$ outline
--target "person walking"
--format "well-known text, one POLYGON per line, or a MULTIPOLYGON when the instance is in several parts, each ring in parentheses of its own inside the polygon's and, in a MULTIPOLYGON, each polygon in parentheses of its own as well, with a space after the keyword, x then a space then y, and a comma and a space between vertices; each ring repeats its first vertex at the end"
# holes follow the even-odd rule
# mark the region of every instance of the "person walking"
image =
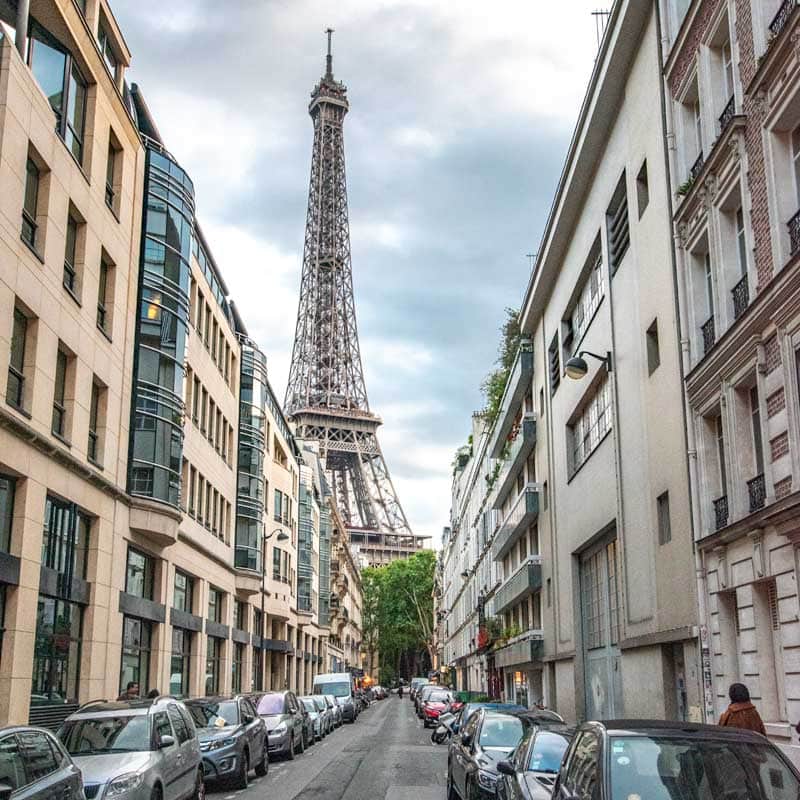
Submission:
POLYGON ((733 683, 729 688, 730 705, 722 714, 718 724, 722 726, 739 728, 754 731, 766 736, 765 726, 757 710, 750 699, 749 691, 745 685, 740 683, 733 683))

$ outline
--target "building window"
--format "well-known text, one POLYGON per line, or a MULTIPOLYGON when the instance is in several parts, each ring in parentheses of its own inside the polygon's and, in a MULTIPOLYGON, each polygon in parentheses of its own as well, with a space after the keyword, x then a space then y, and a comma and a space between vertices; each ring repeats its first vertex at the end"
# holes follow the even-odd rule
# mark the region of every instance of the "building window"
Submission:
POLYGON ((155 559, 132 548, 128 548, 125 592, 134 596, 153 601, 154 595, 155 559))
POLYGON ((667 491, 657 497, 657 509, 658 537, 659 545, 663 545, 671 541, 671 524, 670 515, 669 496, 667 491))
POLYGON ((648 178, 647 161, 645 160, 640 169, 636 179, 637 197, 638 213, 640 219, 649 204, 649 185, 648 178))
POLYGON ((11 539, 16 483, 15 479, 7 476, 0 475, 0 552, 10 553, 11 539))
POLYGON ((150 688, 149 684, 152 631, 152 623, 126 616, 123 619, 123 635, 120 678, 120 694, 124 691, 129 682, 138 683, 140 696, 146 695, 150 688))
POLYGON ((223 592, 220 590, 212 587, 209 589, 208 620, 218 623, 222 623, 223 613, 223 592))
POLYGON ((56 131, 65 142, 78 163, 82 163, 85 113, 86 89, 87 85, 72 57, 52 36, 33 21, 30 27, 28 62, 37 81, 48 99, 56 117, 56 131))
POLYGON ((174 582, 173 607, 178 610, 188 613, 193 613, 194 578, 182 572, 176 570, 174 582))
POLYGON ((65 703, 75 703, 78 699, 79 677, 82 637, 82 622, 83 610, 79 604, 39 594, 38 598, 31 692, 31 704, 61 706, 65 703))
POLYGON ((588 458, 597 447, 611 428, 612 423, 610 397, 610 385, 608 379, 604 377, 592 397, 588 400, 575 419, 568 427, 569 437, 571 444, 572 470, 573 474, 588 458))
POLYGON ((233 646, 232 669, 232 692, 237 693, 241 692, 242 686, 242 672, 244 657, 244 644, 237 642, 233 646))
POLYGON ((253 669, 251 683, 252 687, 252 691, 263 691, 263 651, 257 647, 253 647, 253 669))
POLYGON ((135 494, 148 496, 152 494, 153 490, 153 472, 152 468, 144 467, 134 467, 131 472, 131 491, 135 494))
POLYGON ((748 270, 747 248, 743 210, 741 206, 736 211, 735 219, 736 229, 737 255, 740 275, 745 276, 748 270))
POLYGON ((78 509, 76 505, 48 495, 46 500, 41 559, 42 566, 55 570, 69 580, 75 577, 85 580, 87 567, 91 522, 90 517, 78 509))
POLYGON ((25 353, 28 324, 28 318, 16 307, 13 313, 13 325, 11 342, 7 389, 6 398, 8 403, 20 409, 23 408, 25 376, 24 372, 25 362, 25 353))
POLYGON ((89 428, 88 437, 87 455, 90 460, 98 465, 102 464, 100 440, 101 395, 105 392, 95 379, 92 383, 90 403, 89 428))
POLYGON ((274 580, 281 580, 281 551, 278 547, 273 547, 273 574, 272 576, 274 580))
POLYGON ((177 628, 172 629, 172 644, 170 664, 170 677, 169 692, 174 696, 188 696, 190 689, 190 673, 192 636, 191 632, 177 628))
POLYGON ((648 374, 651 375, 660 366, 660 353, 658 331, 657 320, 654 320, 646 332, 647 359, 648 365, 648 374))
POLYGON ((118 213, 116 186, 120 178, 120 171, 121 149, 116 145, 112 132, 110 132, 107 156, 105 194, 105 201, 108 208, 114 213, 118 213))
POLYGON ((758 390, 757 386, 753 386, 749 391, 750 411, 752 427, 753 446, 755 459, 756 475, 763 475, 764 471, 763 443, 762 436, 760 411, 758 390))
POLYGON ((590 257, 592 264, 590 271, 581 289, 578 300, 571 314, 569 322, 570 333, 564 342, 565 349, 569 349, 571 354, 577 348, 604 296, 604 283, 602 269, 602 256, 599 250, 590 257))
POLYGON ((718 415, 714 421, 715 442, 720 480, 721 494, 724 495, 727 493, 727 481, 725 451, 722 415, 718 415))
POLYGON ((67 355, 63 350, 58 349, 55 369, 54 394, 52 416, 52 424, 51 429, 53 434, 61 438, 65 437, 66 419, 65 392, 66 392, 67 360, 67 355))
POLYGON ((38 198, 40 181, 40 170, 29 156, 26 165, 26 177, 22 216, 21 238, 32 248, 36 250, 36 245, 38 198))
POLYGON ((76 250, 79 224, 73 214, 69 212, 67 223, 63 283, 64 287, 73 295, 77 295, 76 260, 76 250))
POLYGON ((104 62, 112 77, 116 80, 117 72, 118 60, 114 52, 111 39, 108 33, 105 22, 101 22, 98 28, 98 44, 102 53, 104 62))
POLYGON ((243 631, 248 631, 247 616, 248 605, 246 602, 237 600, 234 609, 234 627, 243 631))
POLYGON ((274 489, 274 520, 278 522, 282 521, 282 501, 283 495, 278 489, 274 489))
POLYGON ((549 375, 551 396, 554 395, 560 383, 560 362, 558 342, 558 334, 556 334, 550 344, 548 352, 549 375))
POLYGON ((97 327, 110 336, 111 328, 109 298, 111 266, 105 258, 101 257, 99 269, 98 297, 97 304, 97 327))
POLYGON ((222 645, 222 641, 210 635, 207 639, 207 647, 206 670, 205 692, 206 696, 215 696, 219 694, 220 688, 220 668, 222 645))
POLYGON ((609 256, 609 262, 612 274, 617 270, 629 246, 629 230, 628 207, 625 173, 623 172, 613 196, 607 214, 607 225, 609 256))

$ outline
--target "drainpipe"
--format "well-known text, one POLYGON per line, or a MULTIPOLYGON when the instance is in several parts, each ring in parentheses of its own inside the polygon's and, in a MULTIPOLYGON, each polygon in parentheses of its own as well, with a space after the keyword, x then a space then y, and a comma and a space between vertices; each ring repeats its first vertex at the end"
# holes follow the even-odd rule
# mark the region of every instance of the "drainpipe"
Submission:
MULTIPOLYGON (((701 708, 704 722, 714 723, 713 695, 707 603, 706 598, 706 574, 703 554, 696 545, 696 534, 702 530, 701 506, 698 495, 698 477, 696 433, 692 415, 685 389, 685 377, 691 369, 689 333, 685 316, 681 314, 681 309, 688 307, 685 286, 678 278, 676 250, 680 246, 678 232, 673 230, 673 245, 671 255, 673 271, 673 285, 677 332, 680 349, 680 373, 685 441, 687 456, 687 477, 689 481, 689 499, 698 611, 698 660, 697 665, 700 677, 701 708)), ((667 199, 669 224, 671 228, 674 214, 669 150, 675 135, 667 109, 667 102, 665 81, 662 76, 660 83, 660 97, 664 138, 664 159, 667 178, 667 199)), ((664 64, 664 43, 660 12, 661 2, 655 2, 659 68, 664 64)))
POLYGON ((17 0, 16 31, 15 41, 17 49, 23 62, 26 60, 27 36, 30 2, 30 0, 17 0))

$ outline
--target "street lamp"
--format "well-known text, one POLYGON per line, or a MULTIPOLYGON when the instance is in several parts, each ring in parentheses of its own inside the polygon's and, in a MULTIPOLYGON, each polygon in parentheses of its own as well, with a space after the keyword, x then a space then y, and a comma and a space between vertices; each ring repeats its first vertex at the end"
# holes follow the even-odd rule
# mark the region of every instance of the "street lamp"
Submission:
POLYGON ((565 372, 569 378, 577 380, 585 377, 588 371, 588 366, 583 356, 589 356, 603 363, 609 373, 613 370, 612 354, 609 350, 604 357, 588 351, 580 351, 577 356, 574 356, 567 361, 565 367, 565 372))
POLYGON ((271 534, 265 534, 262 539, 261 574, 261 617, 259 635, 261 639, 261 645, 262 655, 261 662, 262 680, 261 684, 263 689, 263 671, 264 673, 263 643, 265 628, 265 598, 266 592, 265 587, 266 565, 266 544, 273 536, 277 534, 276 541, 280 542, 287 541, 290 537, 280 528, 273 530, 271 534))

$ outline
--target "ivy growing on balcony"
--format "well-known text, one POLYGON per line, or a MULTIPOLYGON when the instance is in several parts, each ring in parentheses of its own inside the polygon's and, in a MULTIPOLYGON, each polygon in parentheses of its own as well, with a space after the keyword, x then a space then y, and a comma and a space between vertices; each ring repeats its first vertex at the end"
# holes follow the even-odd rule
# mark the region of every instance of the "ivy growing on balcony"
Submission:
POLYGON ((500 411, 500 405, 520 342, 519 310, 511 308, 505 308, 506 319, 500 329, 501 337, 496 364, 498 368, 491 371, 486 377, 481 385, 481 390, 484 396, 485 402, 483 412, 489 427, 493 425, 500 411))

